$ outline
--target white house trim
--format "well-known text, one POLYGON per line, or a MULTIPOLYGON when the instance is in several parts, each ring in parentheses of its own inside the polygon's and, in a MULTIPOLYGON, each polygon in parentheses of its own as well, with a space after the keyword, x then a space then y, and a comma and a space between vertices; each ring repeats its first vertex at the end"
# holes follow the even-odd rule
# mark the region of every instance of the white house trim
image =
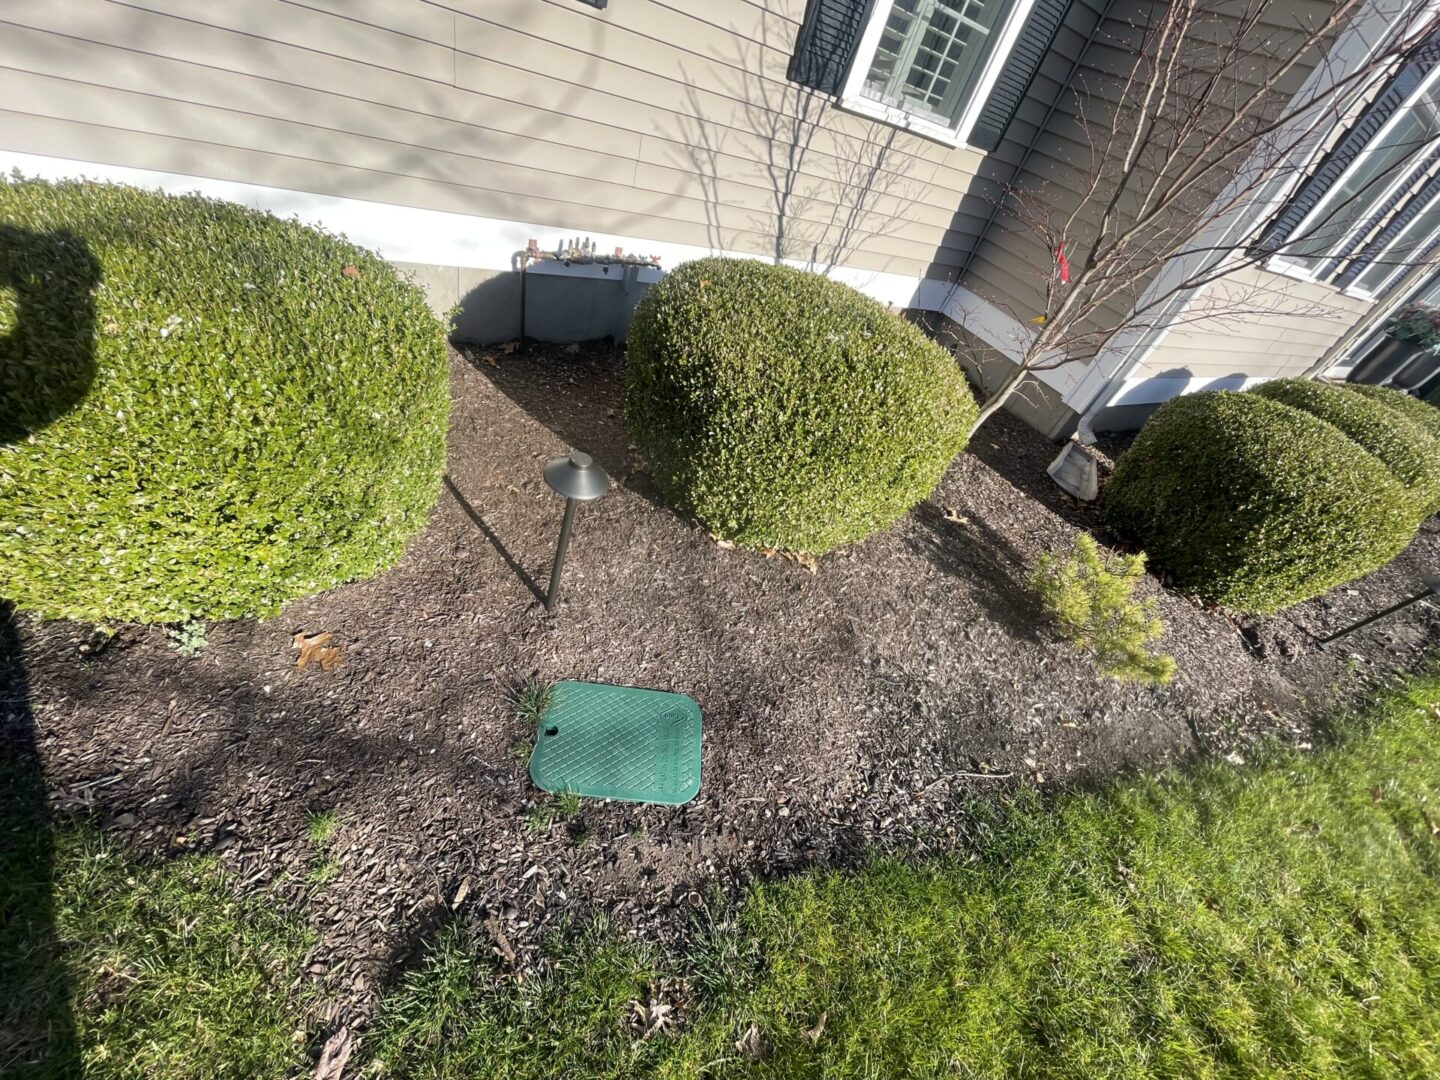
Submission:
MULTIPOLYGON (((545 223, 514 221, 446 212, 246 183, 0 150, 0 174, 17 170, 25 176, 53 180, 84 178, 176 193, 200 193, 299 220, 345 236, 394 262, 499 271, 512 269, 512 257, 534 238, 543 250, 577 231, 545 223)), ((936 310, 943 304, 949 284, 916 276, 835 266, 828 275, 894 307, 936 310)), ((683 262, 712 255, 759 259, 764 256, 613 234, 588 233, 601 253, 619 247, 630 254, 660 255, 660 270, 641 270, 641 280, 652 280, 683 262)), ((599 267, 575 266, 563 269, 541 263, 535 267, 540 273, 561 272, 575 276, 600 276, 599 267)), ((801 260, 787 260, 791 266, 813 269, 801 260)))
POLYGON ((966 144, 1033 7, 1034 0, 1014 0, 1005 22, 998 30, 993 49, 957 124, 950 126, 863 95, 863 87, 889 16, 894 6, 893 0, 876 0, 855 52, 839 99, 841 108, 897 127, 951 147, 959 147, 966 144))

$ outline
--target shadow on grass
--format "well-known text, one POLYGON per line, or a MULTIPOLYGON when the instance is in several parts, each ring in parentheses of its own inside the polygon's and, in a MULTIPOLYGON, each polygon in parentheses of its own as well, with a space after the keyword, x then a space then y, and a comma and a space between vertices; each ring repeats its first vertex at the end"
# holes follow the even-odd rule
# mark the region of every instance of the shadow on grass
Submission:
POLYGON ((28 679, 18 632, 9 606, 0 604, 0 719, 4 720, 0 766, 0 959, 0 1077, 73 1077, 81 1075, 71 998, 72 989, 60 957, 56 925, 54 868, 55 839, 30 708, 28 679))

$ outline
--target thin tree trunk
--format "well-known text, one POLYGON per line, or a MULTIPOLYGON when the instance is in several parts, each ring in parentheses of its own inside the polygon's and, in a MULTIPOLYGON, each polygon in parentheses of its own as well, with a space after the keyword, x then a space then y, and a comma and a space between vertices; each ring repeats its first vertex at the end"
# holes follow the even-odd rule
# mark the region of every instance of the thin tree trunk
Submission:
POLYGON ((969 430, 969 437, 973 437, 978 430, 993 414, 1001 409, 1030 373, 1030 371, 1023 363, 1016 366, 996 390, 982 404, 976 420, 969 430))

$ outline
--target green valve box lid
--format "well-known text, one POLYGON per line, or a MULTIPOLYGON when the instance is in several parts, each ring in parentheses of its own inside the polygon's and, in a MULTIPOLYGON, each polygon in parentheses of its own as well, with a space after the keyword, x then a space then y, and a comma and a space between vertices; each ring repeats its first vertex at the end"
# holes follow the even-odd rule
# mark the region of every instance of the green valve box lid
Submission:
POLYGON ((652 690, 564 680, 552 686, 549 702, 538 724, 530 765, 530 777, 540 789, 553 793, 568 792, 587 797, 673 805, 687 803, 699 792, 701 763, 701 710, 688 696, 652 690))

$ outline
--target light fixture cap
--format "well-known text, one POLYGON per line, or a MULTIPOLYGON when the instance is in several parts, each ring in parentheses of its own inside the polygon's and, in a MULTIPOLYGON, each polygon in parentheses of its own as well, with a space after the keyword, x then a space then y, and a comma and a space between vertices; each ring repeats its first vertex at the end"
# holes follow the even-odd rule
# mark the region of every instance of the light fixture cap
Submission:
POLYGON ((564 497, 584 501, 596 499, 606 494, 610 486, 610 481, 603 469, 596 465, 589 454, 579 451, 574 451, 568 455, 554 458, 547 463, 543 471, 544 479, 550 488, 564 497))

